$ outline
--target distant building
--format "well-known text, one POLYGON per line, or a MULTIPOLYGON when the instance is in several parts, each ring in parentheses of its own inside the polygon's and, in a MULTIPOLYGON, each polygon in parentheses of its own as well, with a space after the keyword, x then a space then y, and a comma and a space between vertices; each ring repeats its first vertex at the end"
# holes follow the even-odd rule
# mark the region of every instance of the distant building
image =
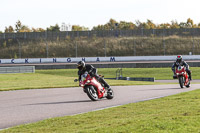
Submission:
POLYGON ((72 25, 68 24, 62 23, 61 27, 61 31, 72 31, 72 25))

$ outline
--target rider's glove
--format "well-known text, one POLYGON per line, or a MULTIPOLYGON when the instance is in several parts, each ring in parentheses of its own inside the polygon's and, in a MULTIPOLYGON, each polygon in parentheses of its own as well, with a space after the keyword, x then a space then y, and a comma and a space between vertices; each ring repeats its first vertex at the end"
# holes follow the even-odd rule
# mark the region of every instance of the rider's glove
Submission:
POLYGON ((90 72, 90 76, 93 77, 94 77, 95 73, 94 72, 90 72))
POLYGON ((79 81, 79 86, 81 86, 81 81, 79 81))
POLYGON ((177 77, 175 73, 173 76, 173 79, 176 79, 177 77))

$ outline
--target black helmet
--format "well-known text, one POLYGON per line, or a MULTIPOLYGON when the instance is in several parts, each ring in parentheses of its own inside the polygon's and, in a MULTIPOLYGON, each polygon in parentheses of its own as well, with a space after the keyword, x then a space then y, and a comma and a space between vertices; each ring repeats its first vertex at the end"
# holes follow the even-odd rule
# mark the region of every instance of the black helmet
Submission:
POLYGON ((182 61, 182 57, 183 56, 179 55, 177 57, 177 62, 181 63, 180 62, 182 61))
POLYGON ((85 62, 83 61, 79 61, 77 64, 77 68, 80 70, 83 70, 81 69, 85 68, 85 62))

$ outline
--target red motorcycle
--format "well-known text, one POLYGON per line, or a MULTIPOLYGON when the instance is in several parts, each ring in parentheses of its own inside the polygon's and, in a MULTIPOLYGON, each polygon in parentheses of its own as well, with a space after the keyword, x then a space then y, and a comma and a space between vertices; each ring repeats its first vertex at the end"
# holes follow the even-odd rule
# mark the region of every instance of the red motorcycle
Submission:
MULTIPOLYGON (((95 77, 91 77, 87 72, 85 73, 81 76, 81 80, 79 84, 79 86, 81 86, 82 87, 84 92, 87 93, 88 97, 93 101, 96 101, 103 98, 112 99, 114 97, 114 93, 112 89, 111 88, 107 91, 102 84, 97 81, 95 77)), ((73 80, 76 82, 79 80, 77 79, 73 80)))
POLYGON ((178 78, 181 89, 182 88, 185 86, 188 88, 190 87, 190 81, 188 77, 188 75, 186 71, 184 66, 178 66, 176 70, 176 77, 178 78))

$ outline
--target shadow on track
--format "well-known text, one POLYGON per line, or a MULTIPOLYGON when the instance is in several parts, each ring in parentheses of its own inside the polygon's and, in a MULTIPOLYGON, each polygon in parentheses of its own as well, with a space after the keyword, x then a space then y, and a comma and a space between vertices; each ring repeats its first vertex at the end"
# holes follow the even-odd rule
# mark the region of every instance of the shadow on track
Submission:
POLYGON ((62 104, 75 103, 82 103, 89 102, 93 102, 95 101, 87 100, 84 100, 80 101, 68 101, 60 102, 56 102, 42 103, 28 104, 25 105, 44 105, 47 104, 45 105, 52 104, 62 104))

